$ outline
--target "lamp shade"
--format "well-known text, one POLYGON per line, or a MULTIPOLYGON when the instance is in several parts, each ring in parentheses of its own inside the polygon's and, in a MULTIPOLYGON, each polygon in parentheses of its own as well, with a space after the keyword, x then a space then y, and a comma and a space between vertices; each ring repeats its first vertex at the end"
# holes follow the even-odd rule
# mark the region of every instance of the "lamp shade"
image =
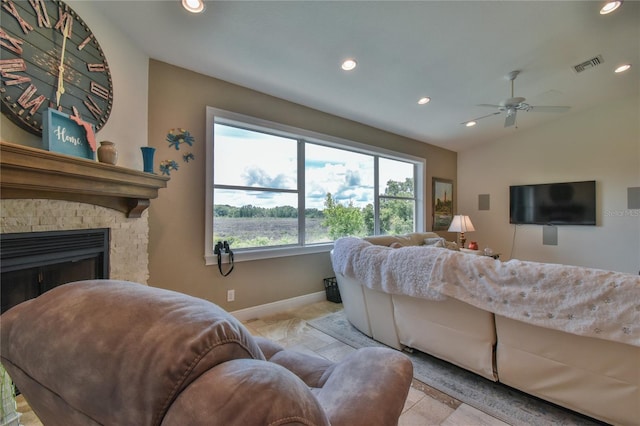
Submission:
POLYGON ((452 220, 452 221, 448 230, 450 232, 463 232, 461 233, 476 231, 469 217, 465 215, 455 215, 452 220))

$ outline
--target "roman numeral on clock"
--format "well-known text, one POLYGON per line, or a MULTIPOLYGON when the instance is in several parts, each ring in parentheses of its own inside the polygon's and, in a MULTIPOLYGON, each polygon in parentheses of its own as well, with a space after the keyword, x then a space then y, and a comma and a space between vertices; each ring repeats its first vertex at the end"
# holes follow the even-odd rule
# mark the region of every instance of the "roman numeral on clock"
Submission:
POLYGON ((26 71, 26 65, 24 59, 6 59, 4 60, 0 60, 0 74, 5 79, 4 83, 8 86, 29 82, 32 81, 30 77, 23 75, 17 75, 11 73, 26 71))
POLYGON ((0 71, 4 77, 4 73, 25 71, 26 67, 24 59, 4 59, 0 61, 0 71))
POLYGON ((36 14, 39 27, 51 28, 51 25, 44 0, 28 0, 34 10, 36 14))
POLYGON ((87 66, 88 71, 93 72, 104 72, 106 68, 104 63, 88 63, 87 66))
POLYGON ((28 111, 30 115, 34 115, 46 99, 44 95, 41 95, 33 99, 31 99, 36 93, 37 89, 32 83, 29 86, 18 99, 17 103, 24 108, 27 109, 32 108, 28 111))
POLYGON ((0 27, 0 46, 4 47, 9 50, 17 54, 18 55, 22 55, 23 51, 22 45, 24 41, 20 39, 16 38, 9 35, 0 27))
POLYGON ((26 35, 34 28, 30 24, 21 17, 13 1, 9 0, 3 0, 3 8, 9 12, 18 22, 21 28, 26 35))
POLYGON ((64 35, 64 29, 68 24, 68 33, 67 37, 71 38, 74 19, 68 12, 63 11, 63 9, 59 7, 58 9, 59 13, 59 18, 55 25, 54 24, 54 29, 59 30, 64 35))
POLYGON ((77 50, 81 51, 91 40, 93 38, 93 34, 92 34, 88 36, 83 42, 78 45, 77 50))
POLYGON ((83 103, 96 119, 99 119, 103 112, 96 103, 91 96, 87 95, 87 100, 83 101, 83 103))
POLYGON ((90 92, 106 100, 110 99, 109 98, 109 93, 108 89, 92 81, 91 80, 90 87, 90 92))

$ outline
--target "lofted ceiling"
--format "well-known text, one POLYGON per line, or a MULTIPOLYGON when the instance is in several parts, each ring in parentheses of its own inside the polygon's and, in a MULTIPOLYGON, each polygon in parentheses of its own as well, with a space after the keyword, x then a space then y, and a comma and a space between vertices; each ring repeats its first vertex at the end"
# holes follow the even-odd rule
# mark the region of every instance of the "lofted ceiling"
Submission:
POLYGON ((640 92, 640 2, 628 0, 611 15, 599 15, 600 1, 206 1, 206 11, 197 15, 184 11, 179 0, 93 1, 100 13, 150 57, 342 117, 458 152, 575 113, 640 92), (522 71, 515 80, 515 96, 522 96, 531 105, 572 107, 565 113, 518 111, 516 126, 504 128, 505 113, 481 119, 475 127, 466 127, 461 123, 497 111, 478 104, 496 104, 512 95, 507 74, 514 69, 522 71), (601 54, 602 64, 578 73, 572 67, 601 54), (340 70, 341 61, 353 57, 359 65, 351 72, 340 70), (628 72, 616 74, 612 70, 622 63, 634 64, 628 72), (418 105, 418 99, 427 95, 432 100, 425 105, 418 105))

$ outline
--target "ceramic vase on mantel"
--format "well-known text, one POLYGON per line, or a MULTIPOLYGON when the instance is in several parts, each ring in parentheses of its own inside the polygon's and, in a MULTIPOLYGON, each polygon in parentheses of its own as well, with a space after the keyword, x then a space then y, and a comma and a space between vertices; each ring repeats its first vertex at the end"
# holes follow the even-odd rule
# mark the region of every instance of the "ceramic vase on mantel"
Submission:
POLYGON ((155 148, 151 147, 141 147, 142 154, 143 160, 143 171, 149 173, 154 173, 154 158, 155 148))
POLYGON ((97 150, 98 161, 104 163, 115 165, 117 163, 118 153, 114 143, 109 141, 101 141, 100 146, 97 150))

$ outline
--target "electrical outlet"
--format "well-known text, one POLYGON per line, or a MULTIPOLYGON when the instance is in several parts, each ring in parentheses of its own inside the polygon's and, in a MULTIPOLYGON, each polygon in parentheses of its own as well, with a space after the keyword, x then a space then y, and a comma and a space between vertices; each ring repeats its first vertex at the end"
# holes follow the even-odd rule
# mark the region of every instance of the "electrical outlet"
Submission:
POLYGON ((235 301, 235 290, 231 289, 232 290, 228 290, 227 295, 227 300, 228 302, 232 302, 235 301))

